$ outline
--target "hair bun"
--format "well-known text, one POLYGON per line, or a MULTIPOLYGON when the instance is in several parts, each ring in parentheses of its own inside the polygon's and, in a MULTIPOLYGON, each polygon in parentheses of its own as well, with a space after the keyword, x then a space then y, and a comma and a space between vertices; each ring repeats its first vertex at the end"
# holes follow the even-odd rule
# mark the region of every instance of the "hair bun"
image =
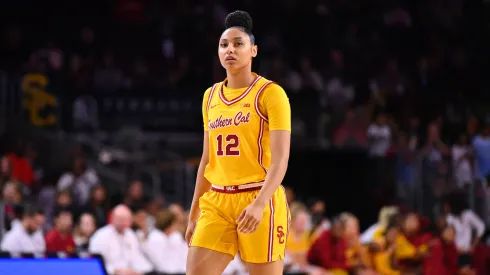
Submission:
POLYGON ((248 12, 238 10, 233 12, 232 12, 227 15, 225 21, 225 27, 226 29, 234 27, 241 27, 251 32, 253 27, 253 22, 251 17, 248 12))

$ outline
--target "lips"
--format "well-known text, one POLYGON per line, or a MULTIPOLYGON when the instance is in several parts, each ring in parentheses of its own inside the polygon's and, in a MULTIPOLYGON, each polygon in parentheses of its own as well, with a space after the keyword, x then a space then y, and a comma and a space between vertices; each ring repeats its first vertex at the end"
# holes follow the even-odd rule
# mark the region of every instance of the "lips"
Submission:
POLYGON ((230 57, 226 57, 225 60, 228 61, 235 61, 237 60, 233 57, 229 56, 230 57))

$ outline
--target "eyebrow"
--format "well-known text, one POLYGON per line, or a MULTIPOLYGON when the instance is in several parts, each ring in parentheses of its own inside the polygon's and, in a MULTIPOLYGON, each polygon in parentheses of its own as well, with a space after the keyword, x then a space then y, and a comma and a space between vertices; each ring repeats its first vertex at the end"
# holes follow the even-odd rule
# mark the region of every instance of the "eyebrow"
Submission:
MULTIPOLYGON (((241 40, 244 38, 239 36, 232 39, 233 40, 241 40)), ((222 41, 228 41, 228 39, 224 38, 222 39, 220 40, 222 41)))

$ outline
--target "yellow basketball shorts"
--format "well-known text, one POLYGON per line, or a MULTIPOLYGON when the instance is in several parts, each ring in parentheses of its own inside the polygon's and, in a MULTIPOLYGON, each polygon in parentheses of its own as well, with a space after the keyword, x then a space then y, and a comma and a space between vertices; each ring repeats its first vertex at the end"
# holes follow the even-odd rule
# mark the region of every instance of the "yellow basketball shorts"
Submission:
POLYGON ((213 186, 211 190, 206 193, 199 199, 200 213, 194 233, 191 240, 190 246, 205 248, 235 256, 238 251, 242 260, 249 263, 262 263, 273 262, 284 258, 290 219, 290 212, 287 203, 285 192, 282 186, 278 188, 264 210, 263 217, 256 231, 249 233, 241 233, 237 231, 237 220, 243 209, 253 202, 260 190, 262 183, 253 183, 237 186, 213 186))

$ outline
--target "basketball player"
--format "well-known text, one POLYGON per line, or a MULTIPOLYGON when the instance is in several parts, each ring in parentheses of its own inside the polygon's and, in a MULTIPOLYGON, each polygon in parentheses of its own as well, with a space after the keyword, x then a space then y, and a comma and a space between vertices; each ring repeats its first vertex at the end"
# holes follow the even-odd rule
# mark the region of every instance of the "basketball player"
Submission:
POLYGON ((199 166, 193 202, 191 207, 186 238, 190 246, 187 261, 187 275, 220 275, 239 250, 239 252, 251 275, 278 275, 283 273, 283 262, 289 218, 289 212, 284 189, 281 184, 287 169, 290 147, 291 118, 289 101, 283 89, 278 85, 256 74, 251 71, 252 59, 257 56, 257 48, 252 31, 252 19, 245 11, 234 11, 227 16, 225 22, 226 28, 219 41, 218 55, 222 66, 226 69, 227 79, 214 85, 205 92, 203 102, 204 138, 202 159, 199 166))

